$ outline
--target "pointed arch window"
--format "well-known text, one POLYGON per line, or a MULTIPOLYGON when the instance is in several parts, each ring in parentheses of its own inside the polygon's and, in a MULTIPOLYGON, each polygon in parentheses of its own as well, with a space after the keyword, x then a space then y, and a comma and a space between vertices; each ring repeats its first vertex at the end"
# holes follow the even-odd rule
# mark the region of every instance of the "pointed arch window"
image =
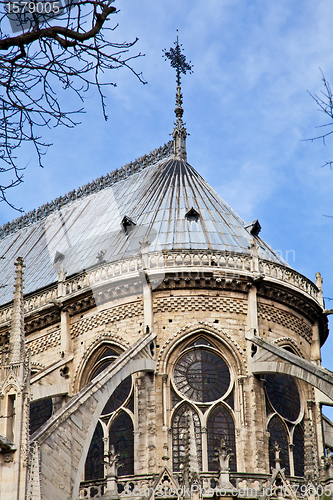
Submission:
POLYGON ((104 453, 103 430, 100 422, 98 422, 94 432, 93 436, 88 452, 85 465, 85 481, 99 479, 104 477, 104 453))
POLYGON ((281 468, 285 468, 285 474, 289 476, 290 472, 289 451, 287 434, 284 426, 281 421, 277 415, 273 416, 268 425, 268 432, 270 433, 269 442, 269 457, 270 469, 275 468, 275 464, 274 460, 275 456, 272 450, 276 441, 281 449, 280 454, 280 461, 281 468))
MULTIPOLYGON (((85 467, 85 481, 91 481, 98 479, 103 478, 105 470, 104 463, 104 454, 107 455, 108 449, 104 449, 104 443, 109 432, 109 445, 115 445, 115 453, 119 454, 119 463, 124 465, 119 468, 118 475, 121 476, 134 474, 134 432, 132 420, 130 415, 134 413, 134 403, 132 391, 132 377, 130 376, 121 382, 111 395, 104 407, 94 433, 87 456, 85 467)), ((113 347, 106 345, 102 345, 92 356, 83 379, 86 384, 111 364, 119 354, 113 347)))
POLYGON ((295 476, 299 476, 304 477, 304 440, 303 433, 301 429, 300 425, 297 425, 294 430, 293 439, 293 443, 294 445, 293 450, 294 468, 294 472, 295 476))
POLYGON ((109 446, 114 445, 115 453, 119 455, 119 464, 122 464, 118 472, 118 476, 130 475, 134 475, 134 440, 133 425, 131 417, 126 412, 122 410, 112 422, 109 433, 109 446))
POLYGON ((178 407, 173 417, 172 428, 173 470, 178 473, 181 469, 181 465, 184 460, 187 446, 191 451, 191 455, 190 459, 194 461, 199 470, 202 470, 202 455, 201 432, 201 427, 199 417, 193 407, 186 403, 178 407))
POLYGON ((208 455, 208 467, 210 471, 218 471, 219 465, 214 459, 216 455, 215 450, 220 446, 222 438, 224 438, 227 447, 230 448, 233 455, 230 460, 230 471, 236 471, 236 456, 235 433, 234 421, 228 409, 220 404, 210 412, 207 422, 208 455))

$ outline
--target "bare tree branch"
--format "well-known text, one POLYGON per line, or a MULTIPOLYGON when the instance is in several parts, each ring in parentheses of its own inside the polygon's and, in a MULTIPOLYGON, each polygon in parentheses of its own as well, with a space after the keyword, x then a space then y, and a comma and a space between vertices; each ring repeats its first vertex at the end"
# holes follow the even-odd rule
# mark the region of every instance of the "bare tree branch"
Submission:
MULTIPOLYGON (((329 117, 331 121, 328 123, 315 128, 333 127, 333 96, 331 88, 329 83, 320 69, 322 77, 322 81, 324 85, 324 91, 321 91, 321 95, 312 94, 308 91, 309 94, 319 107, 318 110, 323 113, 329 117)), ((325 139, 333 133, 333 129, 329 131, 309 139, 305 139, 305 141, 310 141, 312 142, 316 140, 321 139, 326 146, 325 139)), ((328 161, 327 164, 331 164, 328 161)))
POLYGON ((24 167, 20 166, 15 155, 17 149, 25 143, 33 144, 40 167, 49 144, 43 142, 41 135, 41 127, 53 128, 61 125, 71 128, 78 124, 76 115, 83 113, 83 106, 76 109, 65 109, 61 99, 72 93, 79 101, 84 102, 85 94, 90 87, 96 87, 100 96, 103 115, 107 119, 103 86, 117 86, 108 77, 109 71, 123 67, 129 68, 141 82, 145 83, 141 75, 131 65, 132 61, 142 54, 130 55, 130 49, 136 44, 137 39, 131 42, 117 43, 111 41, 113 31, 117 26, 112 28, 106 27, 111 15, 117 13, 113 0, 71 0, 71 5, 63 5, 61 1, 35 0, 31 2, 9 0, 0 0, 0 171, 5 177, 12 176, 12 180, 0 182, 0 200, 9 203, 7 195, 8 190, 22 183, 24 167), (9 26, 9 19, 14 32, 21 31, 12 37, 5 33, 3 26, 9 26), (53 11, 48 10, 50 5, 53 11))

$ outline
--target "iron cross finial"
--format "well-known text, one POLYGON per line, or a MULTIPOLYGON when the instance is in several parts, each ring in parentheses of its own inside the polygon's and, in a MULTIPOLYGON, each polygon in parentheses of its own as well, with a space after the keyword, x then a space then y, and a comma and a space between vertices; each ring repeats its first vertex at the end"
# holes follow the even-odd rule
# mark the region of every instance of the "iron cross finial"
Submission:
POLYGON ((175 47, 171 47, 168 52, 165 48, 163 51, 165 60, 169 59, 171 67, 175 68, 176 72, 177 86, 180 86, 181 82, 181 73, 186 74, 186 72, 193 73, 191 61, 187 62, 186 60, 186 56, 183 54, 182 44, 179 44, 178 33, 178 28, 177 31, 177 39, 174 43, 175 47))

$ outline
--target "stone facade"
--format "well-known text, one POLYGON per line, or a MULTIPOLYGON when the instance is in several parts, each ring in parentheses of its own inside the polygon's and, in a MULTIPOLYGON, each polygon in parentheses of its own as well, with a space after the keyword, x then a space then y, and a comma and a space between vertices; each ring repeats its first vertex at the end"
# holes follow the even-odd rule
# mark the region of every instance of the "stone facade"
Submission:
MULTIPOLYGON (((202 253, 196 271, 196 279, 192 279, 193 266, 179 265, 178 273, 165 271, 163 281, 154 289, 149 285, 150 300, 144 298, 144 291, 129 294, 120 288, 117 298, 96 304, 92 299, 80 314, 76 312, 89 290, 70 292, 56 297, 60 321, 26 334, 25 344, 31 355, 32 373, 30 395, 31 402, 53 398, 53 416, 32 435, 30 459, 21 462, 27 473, 23 486, 28 499, 67 498, 87 498, 95 492, 95 498, 107 493, 107 469, 99 479, 84 480, 84 467, 93 433, 101 412, 114 388, 106 390, 106 382, 89 382, 91 374, 100 361, 98 355, 102 348, 110 348, 123 364, 123 352, 129 352, 124 365, 132 379, 129 395, 110 413, 110 426, 121 410, 131 416, 133 427, 133 474, 115 476, 116 496, 125 496, 133 486, 143 489, 156 486, 157 479, 168 473, 173 484, 182 485, 183 475, 175 465, 180 455, 186 469, 186 456, 175 447, 183 442, 175 422, 182 422, 180 408, 186 404, 192 422, 187 431, 192 437, 192 454, 198 453, 197 483, 207 488, 222 481, 225 473, 235 488, 254 488, 258 497, 272 478, 269 422, 275 415, 285 427, 288 444, 289 475, 282 472, 282 479, 294 484, 332 484, 322 459, 325 452, 325 440, 322 434, 320 405, 322 394, 300 378, 296 383, 300 399, 300 407, 294 423, 280 415, 267 394, 265 376, 254 375, 252 365, 255 358, 255 344, 248 339, 253 335, 290 352, 319 369, 317 344, 328 335, 321 317, 320 289, 310 282, 304 288, 304 279, 294 271, 288 271, 288 281, 281 272, 278 280, 262 273, 259 281, 255 272, 234 270, 232 278, 214 265, 211 272, 201 266, 202 253), (226 365, 230 378, 229 386, 223 395, 201 403, 177 387, 174 370, 184 352, 202 352, 218 354, 226 365), (211 425, 210 416, 219 405, 227 411, 233 423, 235 459, 230 471, 212 470, 211 425), (151 354, 155 364, 154 372, 137 371, 132 347, 148 335, 155 339, 151 354), (296 474, 296 446, 292 441, 297 425, 304 443, 304 475, 296 474), (57 456, 67 460, 68 466, 53 468, 57 456), (69 484, 62 488, 63 494, 57 493, 59 484, 69 484), (96 389, 103 391, 104 397, 96 396, 96 389), (149 310, 151 306, 153 314, 148 325, 149 310), (130 398, 133 402, 131 407, 125 402, 130 398), (80 478, 75 465, 79 463, 80 478), (76 451, 74 442, 81 444, 76 451), (274 290, 278 298, 272 298, 274 290)), ((1 456, 1 485, 16 475, 10 471, 18 451, 8 451, 3 447, 1 456)), ((34 317, 35 321, 56 306, 51 301, 41 308, 37 299, 34 317)), ((105 454, 111 445, 107 427, 103 428, 105 454)), ((6 489, 3 485, 1 499, 13 499, 6 489)), ((22 403, 22 423, 27 413, 26 403, 22 403)), ((156 272, 154 268, 147 272, 152 283, 156 272)), ((6 334, 8 322, 2 322, 2 333, 6 334)), ((259 269, 264 270, 267 263, 259 261, 259 269)), ((28 325, 31 309, 24 314, 28 325)), ((9 377, 2 384, 3 394, 9 377)), ((183 479, 188 482, 192 471, 183 479)), ((25 453, 21 440, 21 455, 25 453)), ((117 382, 125 379, 125 374, 117 382)))

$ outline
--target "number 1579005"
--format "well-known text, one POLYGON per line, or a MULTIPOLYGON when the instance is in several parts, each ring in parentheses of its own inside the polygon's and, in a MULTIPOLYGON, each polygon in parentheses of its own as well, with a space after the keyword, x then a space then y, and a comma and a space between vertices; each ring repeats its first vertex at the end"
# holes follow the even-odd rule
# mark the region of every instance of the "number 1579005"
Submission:
POLYGON ((43 14, 48 13, 57 14, 60 10, 59 5, 59 1, 49 2, 45 1, 39 2, 27 2, 23 1, 17 2, 9 2, 5 4, 7 9, 7 13, 36 13, 43 14))

